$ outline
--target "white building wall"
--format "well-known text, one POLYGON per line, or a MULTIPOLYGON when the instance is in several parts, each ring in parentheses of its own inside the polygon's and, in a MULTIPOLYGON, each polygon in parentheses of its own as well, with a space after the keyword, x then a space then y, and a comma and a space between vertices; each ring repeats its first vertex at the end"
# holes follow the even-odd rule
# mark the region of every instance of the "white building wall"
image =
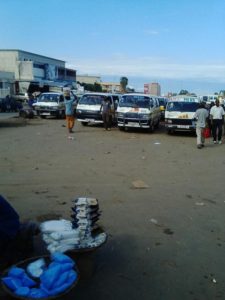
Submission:
POLYGON ((0 71, 9 72, 11 72, 15 74, 15 80, 18 80, 19 78, 18 60, 18 53, 16 52, 1 52, 0 50, 0 71))
POLYGON ((34 79, 33 74, 33 62, 31 61, 20 61, 18 62, 19 70, 19 76, 20 80, 31 81, 34 79))

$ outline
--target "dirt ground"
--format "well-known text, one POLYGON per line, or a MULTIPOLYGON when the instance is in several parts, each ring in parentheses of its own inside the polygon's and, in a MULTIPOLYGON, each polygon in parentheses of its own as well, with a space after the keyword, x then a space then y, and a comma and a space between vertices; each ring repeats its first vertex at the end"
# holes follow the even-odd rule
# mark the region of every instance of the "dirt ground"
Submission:
MULTIPOLYGON (((83 127, 77 121, 72 139, 68 138, 64 120, 46 119, 28 120, 26 124, 16 119, 0 123, 0 190, 18 212, 23 220, 29 219, 40 222, 50 217, 70 219, 71 209, 71 200, 80 196, 89 196, 98 198, 102 215, 99 222, 108 234, 108 242, 92 254, 85 254, 80 258, 82 265, 81 279, 76 288, 62 299, 135 300, 204 300, 225 299, 225 242, 224 229, 225 199, 224 194, 225 144, 214 146, 209 138, 205 148, 200 150, 196 148, 196 139, 194 135, 188 134, 167 135, 162 126, 152 134, 138 131, 121 132, 115 128, 109 133, 98 126, 83 127), (135 188, 133 182, 140 180, 146 185, 144 189, 135 188)), ((9 299, 5 296, 1 299, 9 299)))

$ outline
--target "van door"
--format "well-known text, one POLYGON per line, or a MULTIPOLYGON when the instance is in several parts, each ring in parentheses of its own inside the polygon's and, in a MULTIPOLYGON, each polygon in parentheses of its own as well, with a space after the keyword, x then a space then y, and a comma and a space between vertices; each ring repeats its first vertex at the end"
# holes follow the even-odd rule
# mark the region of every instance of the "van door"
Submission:
POLYGON ((151 99, 150 97, 150 117, 152 121, 152 125, 153 123, 154 127, 157 123, 157 99, 152 97, 151 99))

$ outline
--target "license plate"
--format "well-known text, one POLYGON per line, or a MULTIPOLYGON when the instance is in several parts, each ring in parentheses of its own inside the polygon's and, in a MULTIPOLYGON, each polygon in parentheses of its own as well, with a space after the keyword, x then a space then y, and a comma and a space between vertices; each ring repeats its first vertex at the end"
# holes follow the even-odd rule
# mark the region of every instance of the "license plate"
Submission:
POLYGON ((188 129, 191 127, 188 125, 177 125, 177 128, 188 129))
POLYGON ((42 113, 41 114, 41 115, 48 116, 51 114, 48 112, 44 112, 42 113))
POLYGON ((136 122, 128 122, 127 125, 131 127, 140 127, 140 124, 136 122))
POLYGON ((94 122, 96 120, 92 119, 85 119, 85 121, 90 122, 94 122))

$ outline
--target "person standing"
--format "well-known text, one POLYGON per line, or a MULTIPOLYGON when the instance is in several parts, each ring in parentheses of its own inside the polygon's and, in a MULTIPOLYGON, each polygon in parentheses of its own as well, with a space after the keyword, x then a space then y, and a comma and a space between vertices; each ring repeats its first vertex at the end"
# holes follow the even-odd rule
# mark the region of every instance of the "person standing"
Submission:
POLYGON ((29 96, 28 103, 27 101, 29 108, 33 109, 33 105, 35 102, 34 97, 31 93, 29 96))
POLYGON ((199 108, 196 111, 194 115, 194 119, 197 119, 196 126, 197 144, 197 148, 200 149, 203 147, 204 147, 205 139, 204 134, 204 130, 206 126, 207 122, 208 114, 209 116, 207 109, 206 110, 205 105, 203 102, 199 104, 199 108))
POLYGON ((219 100, 217 100, 216 99, 215 104, 210 110, 210 117, 212 124, 213 143, 215 144, 220 143, 218 144, 222 144, 221 137, 222 139, 222 126, 224 122, 224 115, 225 113, 223 108, 220 104, 219 100))
POLYGON ((111 130, 111 99, 110 97, 106 97, 102 102, 100 109, 101 112, 102 110, 102 117, 104 125, 105 130, 111 130))
POLYGON ((75 122, 74 112, 73 107, 73 103, 75 99, 71 99, 69 91, 65 91, 64 94, 65 101, 64 99, 64 101, 66 110, 65 108, 65 110, 67 126, 69 133, 73 133, 73 129, 75 122))

